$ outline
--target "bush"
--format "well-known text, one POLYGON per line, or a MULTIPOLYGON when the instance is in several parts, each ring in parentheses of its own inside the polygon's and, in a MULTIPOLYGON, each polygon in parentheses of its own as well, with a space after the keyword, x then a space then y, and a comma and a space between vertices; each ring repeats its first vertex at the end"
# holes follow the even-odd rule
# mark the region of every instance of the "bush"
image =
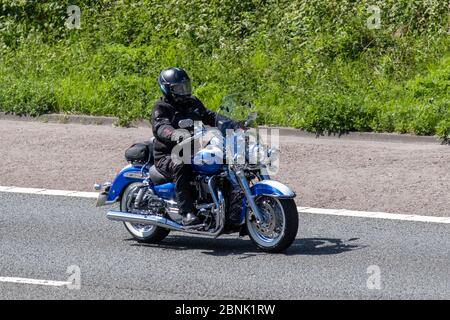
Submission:
POLYGON ((209 108, 216 109, 223 95, 241 92, 256 106, 261 124, 292 126, 320 133, 341 133, 349 131, 376 131, 448 136, 449 111, 450 51, 448 5, 445 1, 365 0, 357 2, 346 0, 228 0, 212 3, 208 0, 141 0, 89 0, 65 1, 0 0, 0 110, 21 114, 37 114, 57 112, 118 116, 123 126, 140 117, 148 117, 154 101, 159 95, 155 80, 161 69, 172 65, 186 67, 194 82, 195 92, 209 108), (77 4, 81 9, 81 29, 69 29, 65 26, 68 4, 77 4), (367 10, 369 5, 378 5, 381 10, 381 29, 370 29, 365 25, 372 13, 367 10))

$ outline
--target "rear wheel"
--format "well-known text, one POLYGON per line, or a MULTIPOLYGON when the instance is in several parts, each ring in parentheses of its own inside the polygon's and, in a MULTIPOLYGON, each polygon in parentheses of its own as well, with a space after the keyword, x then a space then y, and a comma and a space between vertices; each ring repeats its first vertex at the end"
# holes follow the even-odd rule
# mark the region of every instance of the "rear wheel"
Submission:
MULTIPOLYGON (((129 233, 137 240, 140 242, 151 243, 155 244, 160 242, 169 234, 170 230, 159 227, 152 225, 135 224, 128 222, 124 222, 124 224, 129 233)), ((125 190, 120 203, 120 210, 123 212, 130 212, 133 205, 139 189, 138 187, 142 185, 141 183, 131 183, 125 190)))
POLYGON ((281 252, 288 248, 295 239, 298 229, 298 214, 294 199, 281 199, 268 196, 262 196, 255 199, 256 204, 266 221, 262 224, 256 223, 256 217, 253 212, 249 209, 246 216, 246 222, 249 236, 256 246, 265 252, 276 253, 281 252))

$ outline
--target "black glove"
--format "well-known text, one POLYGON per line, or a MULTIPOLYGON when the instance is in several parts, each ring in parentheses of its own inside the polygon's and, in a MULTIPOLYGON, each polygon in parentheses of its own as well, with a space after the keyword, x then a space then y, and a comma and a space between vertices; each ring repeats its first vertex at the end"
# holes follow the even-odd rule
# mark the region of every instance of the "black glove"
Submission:
POLYGON ((191 137, 191 135, 187 130, 177 129, 172 133, 171 138, 171 140, 175 142, 175 143, 179 143, 186 139, 191 137))
POLYGON ((246 126, 245 122, 247 121, 237 121, 235 124, 234 129, 240 129, 245 130, 250 129, 246 126))

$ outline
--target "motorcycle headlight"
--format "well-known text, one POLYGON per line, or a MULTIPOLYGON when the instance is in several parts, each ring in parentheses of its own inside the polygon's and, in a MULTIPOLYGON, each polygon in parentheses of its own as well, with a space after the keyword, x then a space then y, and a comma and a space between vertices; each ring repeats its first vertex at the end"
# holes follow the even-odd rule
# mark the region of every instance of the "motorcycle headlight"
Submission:
POLYGON ((265 146, 261 145, 258 148, 258 159, 259 163, 263 164, 267 164, 266 163, 268 159, 268 150, 265 146))
POLYGON ((270 160, 271 161, 277 160, 279 156, 279 150, 272 148, 268 148, 268 152, 267 153, 268 157, 270 160))
POLYGON ((254 165, 266 164, 268 158, 267 155, 268 150, 265 146, 258 144, 253 144, 249 146, 249 164, 254 165))

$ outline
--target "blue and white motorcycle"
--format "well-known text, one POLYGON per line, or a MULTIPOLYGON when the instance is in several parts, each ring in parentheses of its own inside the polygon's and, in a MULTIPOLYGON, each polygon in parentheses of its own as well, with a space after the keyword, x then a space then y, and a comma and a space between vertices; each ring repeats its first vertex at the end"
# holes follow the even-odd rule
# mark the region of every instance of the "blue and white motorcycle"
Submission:
MULTIPOLYGON (((160 243, 171 231, 175 231, 212 237, 217 237, 222 234, 235 232, 242 236, 248 235, 256 246, 266 252, 274 253, 283 251, 289 247, 295 239, 298 228, 298 212, 294 201, 295 193, 285 185, 269 178, 268 169, 276 151, 264 145, 258 138, 250 144, 249 133, 257 137, 258 133, 256 129, 247 130, 244 135, 242 130, 226 130, 230 123, 226 120, 217 122, 218 131, 192 156, 192 167, 196 177, 191 183, 196 195, 195 205, 201 224, 190 226, 183 226, 175 198, 174 184, 159 173, 152 162, 152 150, 148 150, 150 156, 143 151, 143 160, 133 162, 121 170, 113 182, 95 186, 96 190, 101 191, 96 206, 110 205, 119 202, 121 210, 108 210, 107 215, 108 220, 121 221, 132 236, 138 241, 149 243, 160 243), (240 229, 230 231, 225 229, 227 215, 227 189, 223 186, 230 185, 241 190, 242 198, 240 208, 240 229), (267 161, 250 161, 252 154, 267 161)), ((219 110, 229 119, 243 114, 246 107, 239 106, 233 99, 225 99, 219 110)), ((207 129, 203 126, 196 128, 190 138, 184 140, 182 144, 190 144, 194 141, 204 139, 207 129)), ((179 122, 180 128, 190 129, 194 122, 188 118, 179 122)), ((257 115, 249 112, 244 126, 249 127, 257 115)), ((148 143, 148 148, 152 148, 152 143, 148 143)))

